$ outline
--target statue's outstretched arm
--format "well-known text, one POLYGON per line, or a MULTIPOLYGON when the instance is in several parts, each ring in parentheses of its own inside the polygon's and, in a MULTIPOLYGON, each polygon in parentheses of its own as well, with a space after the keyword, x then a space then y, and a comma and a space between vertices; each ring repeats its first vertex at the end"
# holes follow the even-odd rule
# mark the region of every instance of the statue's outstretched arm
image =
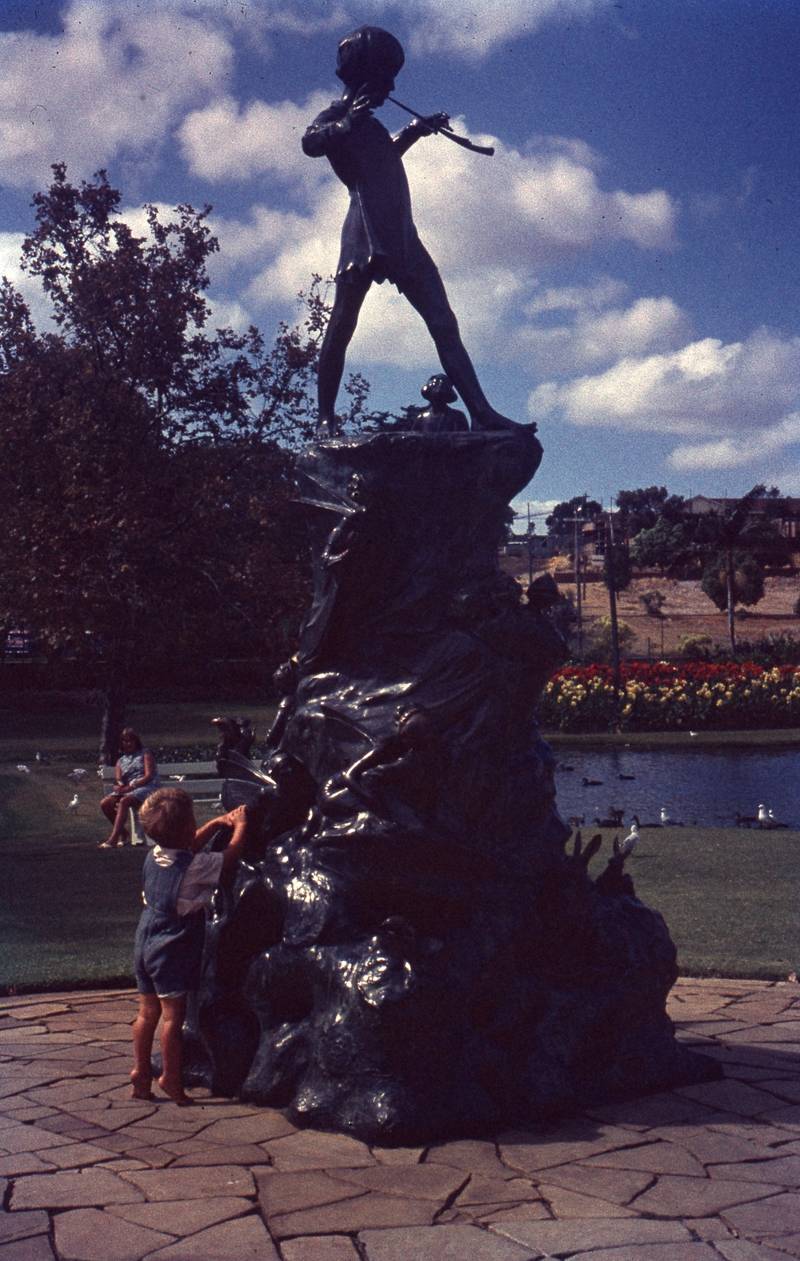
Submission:
POLYGON ((449 116, 443 112, 439 112, 424 119, 414 119, 393 138, 395 145, 402 155, 421 138, 434 134, 443 125, 449 122, 449 116))

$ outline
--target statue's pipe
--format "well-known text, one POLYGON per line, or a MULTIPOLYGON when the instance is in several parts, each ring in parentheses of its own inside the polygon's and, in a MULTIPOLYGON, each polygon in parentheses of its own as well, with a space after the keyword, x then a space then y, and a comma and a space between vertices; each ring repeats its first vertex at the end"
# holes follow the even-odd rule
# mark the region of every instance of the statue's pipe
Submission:
POLYGON ((429 126, 431 131, 444 136, 452 141, 473 152, 491 156, 495 153, 494 147, 480 146, 475 144, 468 139, 457 135, 448 128, 443 126, 439 127, 431 127, 427 119, 416 111, 389 95, 387 98, 399 107, 429 126))

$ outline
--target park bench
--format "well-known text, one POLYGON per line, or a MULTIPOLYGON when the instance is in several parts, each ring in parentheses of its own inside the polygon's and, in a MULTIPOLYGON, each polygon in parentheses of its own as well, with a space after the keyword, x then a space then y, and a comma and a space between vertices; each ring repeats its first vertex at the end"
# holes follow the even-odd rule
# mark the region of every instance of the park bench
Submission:
MULTIPOLYGON (((215 806, 221 805, 221 794, 224 781, 218 774, 215 761, 184 763, 158 763, 158 771, 162 787, 173 786, 178 787, 190 794, 196 802, 211 804, 215 806)), ((138 812, 135 808, 130 813, 133 844, 145 844, 146 837, 139 823, 138 812)), ((114 781, 115 768, 111 766, 101 767, 102 780, 114 781)))

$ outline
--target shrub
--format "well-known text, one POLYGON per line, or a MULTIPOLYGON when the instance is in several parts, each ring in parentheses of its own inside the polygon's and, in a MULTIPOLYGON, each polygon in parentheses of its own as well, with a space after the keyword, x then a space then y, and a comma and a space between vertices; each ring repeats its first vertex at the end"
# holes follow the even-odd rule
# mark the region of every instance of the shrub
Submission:
POLYGON ((712 643, 711 635, 697 632, 695 633, 686 633, 679 636, 677 644, 678 652, 683 659, 689 661, 697 661, 709 658, 709 647, 712 643))
POLYGON ((661 611, 663 606, 666 602, 666 596, 662 593, 656 590, 651 590, 642 593, 639 597, 640 602, 644 605, 647 615, 653 617, 659 618, 663 616, 661 611))
MULTIPOLYGON (((590 632, 591 654, 594 660, 607 663, 611 662, 613 656, 611 619, 608 615, 595 619, 590 632)), ((628 623, 622 620, 618 620, 618 641, 620 654, 626 652, 636 639, 635 633, 628 623)))
MULTIPOLYGON (((764 569, 756 557, 749 553, 736 550, 733 554, 733 604, 753 606, 764 597, 764 569)), ((728 607, 728 595, 725 553, 720 553, 704 570, 701 586, 702 591, 716 606, 723 613, 728 607)))

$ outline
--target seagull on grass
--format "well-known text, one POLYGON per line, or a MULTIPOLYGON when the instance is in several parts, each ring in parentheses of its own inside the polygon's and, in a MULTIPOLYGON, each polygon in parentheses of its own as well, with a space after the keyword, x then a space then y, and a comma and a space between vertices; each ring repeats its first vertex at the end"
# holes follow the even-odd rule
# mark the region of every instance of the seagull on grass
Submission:
POLYGON ((79 797, 77 793, 76 793, 68 804, 66 808, 70 810, 76 810, 79 806, 79 797))
POLYGON ((660 813, 660 822, 663 827, 673 827, 684 826, 683 822, 674 819, 669 816, 665 808, 662 807, 660 813))
POLYGON ((631 854, 640 841, 639 824, 638 816, 634 815, 631 829, 629 833, 620 844, 619 849, 619 853, 626 856, 631 854))
POLYGON ((16 769, 20 772, 24 774, 30 774, 30 770, 28 766, 24 764, 17 764, 16 769))

